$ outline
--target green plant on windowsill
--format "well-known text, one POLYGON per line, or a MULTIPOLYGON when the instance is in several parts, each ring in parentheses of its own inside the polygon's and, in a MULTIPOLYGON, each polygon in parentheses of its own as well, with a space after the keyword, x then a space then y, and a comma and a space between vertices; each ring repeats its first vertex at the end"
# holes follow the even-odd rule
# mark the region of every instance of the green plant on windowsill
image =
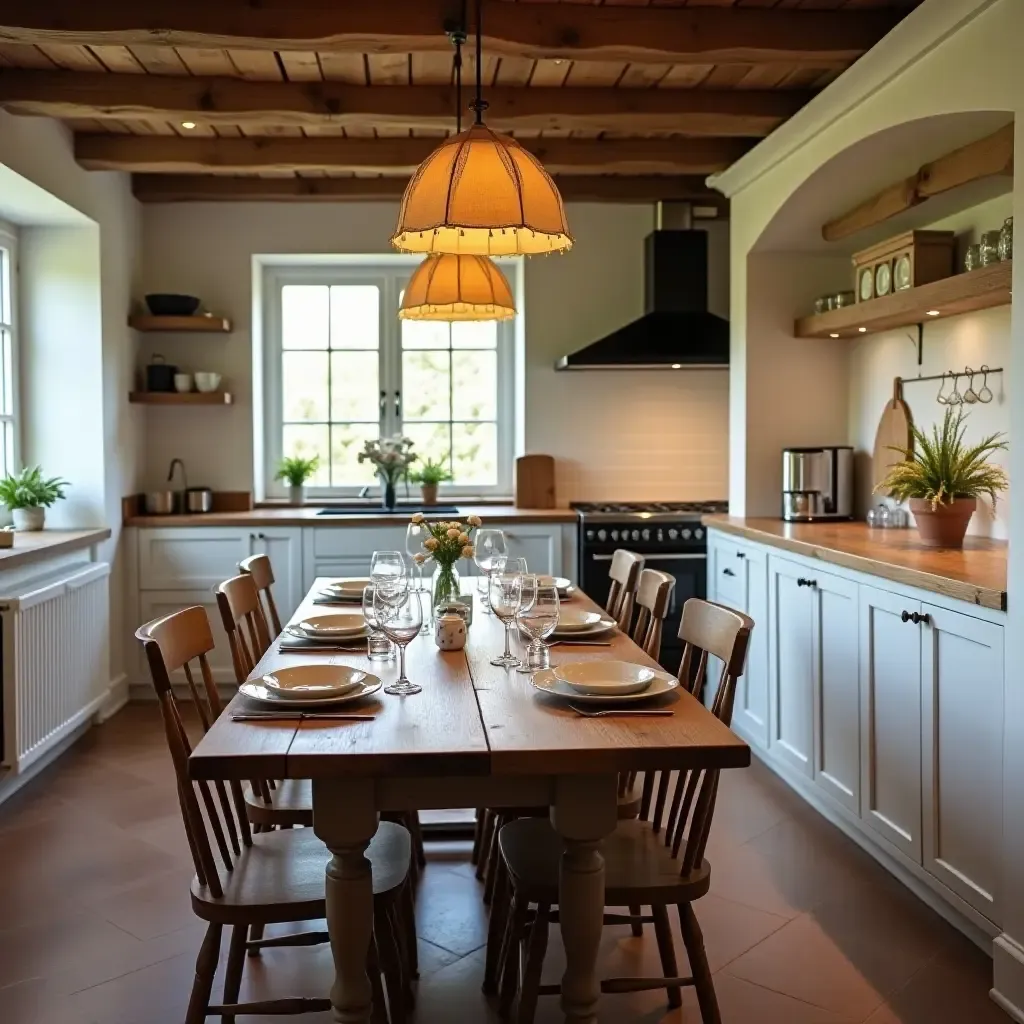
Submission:
POLYGON ((428 458, 418 468, 411 471, 409 475, 410 480, 421 485, 423 504, 432 504, 436 503, 439 484, 453 479, 451 472, 441 460, 436 462, 428 458))
POLYGON ((304 484, 316 471, 319 465, 319 456, 315 455, 310 458, 295 455, 283 457, 279 464, 275 480, 287 482, 290 490, 290 500, 292 505, 302 505, 304 501, 304 484))
POLYGON ((0 480, 0 502, 10 510, 17 530, 39 530, 43 528, 46 509, 65 497, 65 490, 69 485, 67 481, 58 477, 44 478, 40 466, 26 468, 16 474, 9 474, 0 480))

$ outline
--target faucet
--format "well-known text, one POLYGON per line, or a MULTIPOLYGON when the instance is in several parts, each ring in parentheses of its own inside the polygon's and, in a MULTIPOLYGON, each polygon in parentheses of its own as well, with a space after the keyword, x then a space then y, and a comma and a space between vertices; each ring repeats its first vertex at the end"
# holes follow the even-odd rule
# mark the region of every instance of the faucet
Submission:
POLYGON ((361 499, 365 499, 368 497, 370 488, 371 485, 365 485, 359 490, 358 497, 361 499))
POLYGON ((174 479, 175 466, 180 467, 182 480, 182 490, 188 490, 187 477, 185 467, 183 461, 179 458, 175 458, 171 460, 167 480, 168 484, 174 479))

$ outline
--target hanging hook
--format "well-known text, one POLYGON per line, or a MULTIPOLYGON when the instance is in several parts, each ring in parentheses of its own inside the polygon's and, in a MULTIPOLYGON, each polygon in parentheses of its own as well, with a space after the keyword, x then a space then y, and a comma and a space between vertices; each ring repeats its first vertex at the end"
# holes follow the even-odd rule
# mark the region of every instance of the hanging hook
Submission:
POLYGON ((969 376, 968 386, 963 395, 963 401, 968 404, 973 404, 977 403, 979 399, 978 394, 973 387, 973 382, 976 375, 972 368, 968 366, 965 369, 965 376, 969 376))
POLYGON ((937 402, 942 405, 947 405, 951 404, 949 398, 943 395, 947 379, 949 379, 949 373, 940 374, 940 384, 938 393, 936 397, 937 402))
POLYGON ((953 379, 953 390, 949 397, 949 405, 962 405, 964 401, 963 396, 959 390, 959 380, 961 373, 954 371, 950 371, 953 379))
POLYGON ((984 404, 990 403, 993 399, 994 395, 987 383, 987 379, 989 371, 987 364, 982 364, 980 371, 983 375, 982 389, 978 393, 978 401, 984 404))

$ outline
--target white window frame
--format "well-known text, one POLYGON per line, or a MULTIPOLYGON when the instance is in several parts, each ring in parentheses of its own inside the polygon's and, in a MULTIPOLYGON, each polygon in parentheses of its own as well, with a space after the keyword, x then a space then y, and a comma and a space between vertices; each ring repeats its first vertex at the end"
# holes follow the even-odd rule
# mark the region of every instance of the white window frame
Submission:
MULTIPOLYGON (((404 254, 343 255, 323 256, 258 256, 254 258, 253 366, 258 369, 253 382, 255 440, 254 464, 257 500, 283 498, 287 493, 285 485, 273 478, 282 455, 282 333, 280 299, 281 288, 287 284, 377 284, 381 289, 380 324, 380 380, 388 396, 381 419, 381 436, 394 435, 400 427, 393 403, 394 383, 401 390, 401 332, 397 312, 400 292, 422 257, 404 254)), ((490 486, 444 484, 444 496, 454 498, 495 498, 513 494, 513 466, 517 443, 517 379, 521 376, 516 348, 522 344, 521 314, 514 319, 497 323, 497 483, 490 486)), ((355 497, 362 490, 359 486, 306 488, 308 496, 313 502, 355 497)), ((521 260, 502 260, 502 269, 510 281, 521 311, 522 273, 521 260)), ((418 488, 410 483, 410 499, 418 498, 418 488)), ((398 498, 405 498, 404 487, 399 485, 398 498)), ((371 486, 371 494, 377 494, 378 486, 371 486)), ((423 458, 433 453, 417 452, 423 458)))
POLYGON ((18 233, 14 226, 0 220, 0 250, 4 251, 0 258, 0 274, 7 272, 9 292, 8 297, 9 311, 5 311, 0 301, 0 328, 9 331, 11 342, 11 383, 12 405, 9 415, 0 413, 0 423, 11 423, 12 447, 10 463, 7 468, 9 473, 17 472, 21 467, 20 377, 19 358, 19 331, 18 316, 19 294, 18 269, 18 233))

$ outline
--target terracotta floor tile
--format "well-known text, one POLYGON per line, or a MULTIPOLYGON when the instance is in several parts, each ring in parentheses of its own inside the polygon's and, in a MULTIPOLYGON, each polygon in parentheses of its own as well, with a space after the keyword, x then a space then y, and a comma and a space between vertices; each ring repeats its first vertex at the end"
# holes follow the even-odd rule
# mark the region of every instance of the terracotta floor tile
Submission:
POLYGON ((440 868, 426 872, 419 885, 416 904, 416 929, 420 937, 450 952, 463 956, 484 945, 486 941, 488 920, 486 908, 482 902, 480 886, 474 880, 466 878, 463 874, 440 868))

